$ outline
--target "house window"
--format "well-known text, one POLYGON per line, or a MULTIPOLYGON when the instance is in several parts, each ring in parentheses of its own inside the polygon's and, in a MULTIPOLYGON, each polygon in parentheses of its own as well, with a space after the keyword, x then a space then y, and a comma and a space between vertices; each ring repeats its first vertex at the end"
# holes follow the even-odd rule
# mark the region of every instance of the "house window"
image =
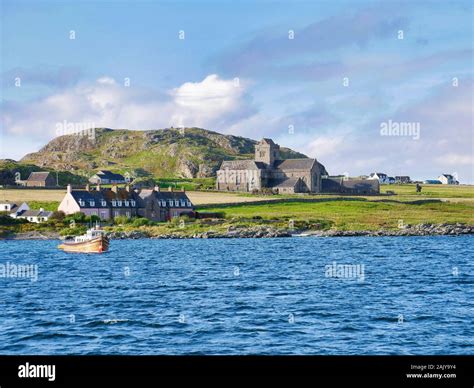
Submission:
POLYGON ((167 201, 163 200, 160 202, 162 203, 162 207, 166 207, 166 202, 167 201))
POLYGON ((117 201, 118 203, 119 208, 121 205, 122 207, 122 201, 121 200, 117 201))
POLYGON ((192 203, 189 201, 187 201, 187 205, 188 207, 192 207, 192 203))
POLYGON ((131 202, 131 206, 134 207, 135 207, 136 204, 134 200, 131 200, 133 201, 129 201, 131 202))
POLYGON ((170 207, 173 207, 173 200, 169 200, 168 203, 170 207))
POLYGON ((100 213, 101 215, 101 219, 106 219, 106 212, 105 211, 101 211, 100 213))
POLYGON ((102 200, 101 203, 104 208, 106 205, 106 201, 104 200, 102 200))
POLYGON ((89 201, 90 206, 93 207, 95 206, 95 201, 89 201))
POLYGON ((117 206, 117 202, 114 200, 112 200, 112 205, 113 207, 117 206))
POLYGON ((114 216, 117 217, 120 215, 120 212, 117 210, 114 211, 114 216))
POLYGON ((81 208, 82 207, 85 206, 85 202, 83 200, 79 200, 79 204, 81 208))
POLYGON ((175 200, 174 203, 175 201, 175 206, 178 207, 179 207, 179 200, 175 200))
POLYGON ((126 214, 127 218, 130 218, 131 216, 131 215, 130 211, 127 211, 126 214))
POLYGON ((185 207, 186 205, 184 200, 181 200, 180 203, 181 207, 185 207))
POLYGON ((125 202, 125 206, 128 207, 129 205, 129 201, 126 200, 125 202))

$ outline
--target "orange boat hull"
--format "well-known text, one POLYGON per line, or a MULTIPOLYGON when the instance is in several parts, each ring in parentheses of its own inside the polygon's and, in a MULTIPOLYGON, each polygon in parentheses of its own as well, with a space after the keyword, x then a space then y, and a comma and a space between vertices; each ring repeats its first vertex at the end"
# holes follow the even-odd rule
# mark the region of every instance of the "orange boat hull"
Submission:
POLYGON ((66 252, 91 253, 102 253, 107 251, 109 247, 109 239, 105 237, 99 237, 88 241, 80 242, 63 243, 59 245, 58 248, 66 252))

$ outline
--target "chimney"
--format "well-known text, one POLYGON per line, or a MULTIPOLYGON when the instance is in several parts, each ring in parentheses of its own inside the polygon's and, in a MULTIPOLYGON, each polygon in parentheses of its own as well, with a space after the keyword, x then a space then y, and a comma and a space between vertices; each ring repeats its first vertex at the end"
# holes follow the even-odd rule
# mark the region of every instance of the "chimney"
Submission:
POLYGON ((90 186, 91 185, 87 184, 86 183, 85 190, 89 192, 90 190, 90 186))
POLYGON ((71 184, 68 184, 67 187, 67 193, 71 193, 72 189, 72 188, 71 184))
POLYGON ((101 190, 100 183, 97 183, 96 190, 99 191, 101 190))
POLYGON ((160 187, 157 185, 154 186, 154 191, 159 192, 160 192, 160 187))

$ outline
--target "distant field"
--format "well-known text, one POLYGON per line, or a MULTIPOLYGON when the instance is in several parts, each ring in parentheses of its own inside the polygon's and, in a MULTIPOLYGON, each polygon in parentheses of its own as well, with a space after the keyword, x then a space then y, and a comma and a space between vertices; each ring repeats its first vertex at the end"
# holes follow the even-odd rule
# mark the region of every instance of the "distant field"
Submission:
MULTIPOLYGON (((382 196, 350 197, 360 200, 375 201, 388 199, 401 202, 428 199, 440 199, 447 202, 467 204, 474 204, 474 186, 423 185, 422 193, 418 195, 415 191, 415 185, 381 185, 381 192, 392 191, 397 195, 388 197, 382 196)), ((286 195, 262 196, 224 192, 186 191, 191 200, 196 206, 207 205, 217 205, 243 203, 262 201, 281 200, 287 198, 306 198, 323 199, 327 198, 331 199, 338 198, 338 195, 322 195, 304 196, 286 195)), ((33 202, 42 203, 45 207, 53 206, 61 201, 65 194, 65 190, 20 189, 0 189, 0 202, 4 201, 17 202, 33 202), (50 206, 46 202, 51 202, 50 206)), ((349 197, 340 197, 346 199, 349 197)), ((473 210, 469 208, 466 210, 473 210)))
MULTIPOLYGON (((60 202, 63 198, 67 190, 18 189, 0 189, 0 201, 21 202, 25 201, 28 202, 34 201, 41 202, 60 202)), ((235 193, 224 193, 210 192, 188 191, 187 193, 193 203, 197 205, 210 204, 216 204, 242 202, 277 199, 279 197, 265 196, 241 196, 235 193)))
POLYGON ((256 216, 268 219, 316 220, 330 222, 332 226, 340 230, 374 230, 382 228, 389 229, 396 229, 401 219, 404 224, 435 223, 451 223, 460 222, 474 225, 474 204, 470 203, 429 202, 418 204, 412 204, 395 201, 382 202, 363 200, 339 199, 330 201, 312 202, 273 203, 263 205, 257 204, 247 204, 223 207, 206 208, 205 211, 225 213, 226 218, 251 218, 256 216))
POLYGON ((67 190, 61 190, 29 189, 0 189, 0 202, 6 201, 15 202, 21 202, 25 201, 28 202, 32 201, 45 202, 54 201, 54 202, 62 200, 67 190))
POLYGON ((469 198, 474 199, 474 186, 470 185, 429 185, 421 184, 422 188, 422 192, 419 194, 416 193, 416 189, 414 184, 407 184, 405 185, 381 185, 381 193, 385 193, 388 191, 392 191, 401 196, 418 196, 438 198, 469 198))

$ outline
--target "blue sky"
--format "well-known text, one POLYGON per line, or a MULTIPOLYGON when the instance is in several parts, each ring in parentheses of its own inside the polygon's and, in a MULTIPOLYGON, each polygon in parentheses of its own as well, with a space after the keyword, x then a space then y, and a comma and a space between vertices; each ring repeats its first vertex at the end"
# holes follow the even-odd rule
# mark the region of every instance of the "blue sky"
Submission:
POLYGON ((254 138, 271 137, 281 144, 298 150, 321 161, 331 174, 347 173, 352 176, 378 171, 421 179, 434 178, 443 173, 457 173, 461 182, 474 182, 472 108, 473 74, 473 9, 470 1, 238 1, 8 1, 2 0, 1 125, 0 157, 17 159, 38 149, 57 134, 57 123, 88 123, 111 128, 154 129, 175 126, 197 126, 221 132, 254 138), (412 134, 383 136, 380 131, 381 125, 390 122, 419 128, 419 137, 412 134))

